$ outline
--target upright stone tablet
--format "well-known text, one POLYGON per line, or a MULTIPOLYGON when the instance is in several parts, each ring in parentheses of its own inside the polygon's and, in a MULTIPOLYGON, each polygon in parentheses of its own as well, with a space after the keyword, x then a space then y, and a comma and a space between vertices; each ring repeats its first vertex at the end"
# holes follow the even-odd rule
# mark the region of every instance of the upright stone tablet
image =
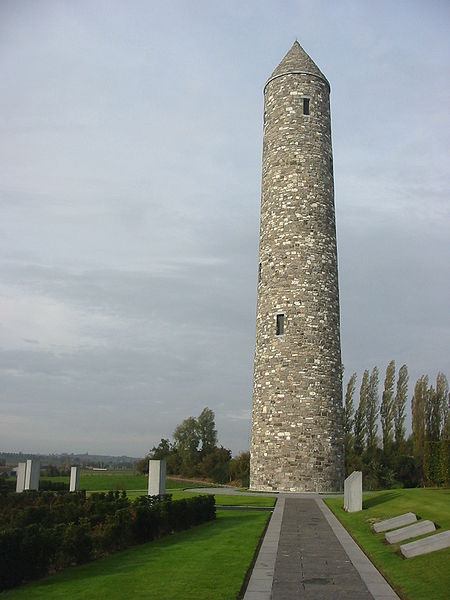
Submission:
POLYGON ((73 466, 71 467, 70 480, 69 491, 72 492, 78 491, 79 487, 79 475, 80 475, 78 466, 73 466))
POLYGON ((450 531, 444 531, 444 532, 432 535, 426 538, 405 544, 400 546, 400 551, 405 558, 410 558, 430 553, 432 552, 450 547, 450 531))
POLYGON ((386 531, 399 528, 416 522, 417 518, 415 514, 410 512, 389 519, 378 522, 373 525, 373 530, 377 533, 385 532, 386 531))
POLYGON ((344 482, 344 510, 348 512, 357 512, 362 510, 362 471, 354 471, 351 475, 346 478, 344 482))
POLYGON ((16 492, 19 493, 23 492, 25 488, 26 462, 22 462, 18 464, 16 471, 16 492))
POLYGON ((409 539, 423 535, 435 531, 435 526, 433 522, 429 520, 421 520, 411 525, 394 530, 389 532, 385 534, 386 541, 390 544, 394 544, 409 539))
POLYGON ((162 495, 165 493, 166 475, 166 460, 149 460, 148 494, 149 496, 158 495, 162 495))
POLYGON ((29 459, 26 464, 25 483, 25 490, 39 490, 40 465, 40 461, 35 459, 29 459))

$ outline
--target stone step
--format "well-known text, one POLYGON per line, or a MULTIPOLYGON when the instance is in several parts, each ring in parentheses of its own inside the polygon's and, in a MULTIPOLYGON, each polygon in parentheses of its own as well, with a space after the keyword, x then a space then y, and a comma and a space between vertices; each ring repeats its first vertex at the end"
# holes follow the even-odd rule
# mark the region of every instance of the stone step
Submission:
POLYGON ((439 550, 450 547, 450 531, 443 531, 445 532, 438 533, 423 539, 408 543, 400 546, 401 554, 406 558, 410 558, 433 552, 439 550))
POLYGON ((396 529, 403 526, 408 525, 417 521, 417 516, 413 513, 409 512, 389 519, 378 522, 373 525, 373 530, 377 533, 384 532, 392 529, 396 529))
POLYGON ((393 544, 422 535, 435 531, 435 526, 433 522, 429 520, 423 520, 408 526, 388 532, 384 535, 389 544, 393 544))

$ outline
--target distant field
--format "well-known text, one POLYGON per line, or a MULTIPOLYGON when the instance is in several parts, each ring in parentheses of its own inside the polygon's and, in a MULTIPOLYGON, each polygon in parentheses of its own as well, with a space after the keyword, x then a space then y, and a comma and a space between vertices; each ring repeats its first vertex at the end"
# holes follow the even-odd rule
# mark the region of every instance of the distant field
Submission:
MULTIPOLYGON (((132 470, 108 471, 98 471, 82 470, 80 474, 80 489, 85 489, 88 491, 105 491, 114 490, 147 491, 148 479, 146 475, 141 475, 132 470)), ((193 482, 188 480, 177 480, 167 479, 166 484, 166 489, 182 489, 186 487, 192 487, 193 482)), ((41 477, 41 479, 69 483, 69 476, 60 476, 58 477, 41 477)), ((206 487, 209 484, 199 484, 206 487)))
POLYGON ((59 600, 63 598, 74 600, 120 600, 124 598, 178 600, 183 599, 208 600, 235 600, 240 589, 255 552, 259 540, 269 516, 267 512, 231 511, 217 511, 217 520, 158 541, 134 547, 93 563, 69 569, 59 574, 0 595, 6 600, 59 600))
POLYGON ((356 513, 344 513, 342 498, 325 499, 326 503, 377 567, 385 576, 401 597, 410 600, 442 600, 450 597, 450 548, 419 557, 405 560, 398 554, 399 545, 384 544, 384 534, 375 534, 371 532, 370 526, 374 521, 392 517, 407 512, 414 512, 419 518, 432 520, 443 530, 450 530, 450 489, 398 489, 365 494, 363 500, 363 511, 356 513))
MULTIPOLYGON (((147 493, 147 476, 137 474, 133 471, 109 471, 101 472, 83 471, 80 475, 80 489, 85 489, 90 492, 95 492, 126 489, 128 498, 134 498, 147 493)), ((250 494, 241 496, 225 495, 216 495, 216 503, 221 505, 272 507, 275 505, 275 498, 265 498, 250 494)), ((202 492, 185 492, 183 488, 190 488, 199 486, 208 487, 208 484, 199 484, 190 480, 166 479, 166 491, 172 494, 174 500, 177 499, 192 497, 202 492)), ((69 477, 43 477, 42 479, 57 481, 69 482, 69 477)))

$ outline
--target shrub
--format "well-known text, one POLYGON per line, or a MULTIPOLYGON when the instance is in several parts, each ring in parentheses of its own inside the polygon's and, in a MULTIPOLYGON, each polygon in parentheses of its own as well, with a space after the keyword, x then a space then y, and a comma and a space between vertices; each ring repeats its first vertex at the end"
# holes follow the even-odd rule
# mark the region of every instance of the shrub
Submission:
POLYGON ((88 518, 81 518, 78 524, 73 523, 69 523, 63 535, 61 551, 64 566, 65 565, 80 564, 89 560, 91 556, 93 547, 90 522, 88 518))
POLYGON ((23 555, 22 550, 22 530, 17 528, 0 531, 0 590, 7 589, 20 584, 23 579, 22 574, 21 563, 23 555))
POLYGON ((184 500, 173 501, 170 495, 137 498, 132 504, 124 493, 94 494, 88 498, 82 493, 76 494, 45 492, 30 492, 21 494, 12 494, 3 500, 0 513, 2 528, 0 532, 0 591, 43 576, 56 569, 85 562, 91 559, 126 547, 132 544, 146 542, 215 518, 215 496, 199 496, 184 500))

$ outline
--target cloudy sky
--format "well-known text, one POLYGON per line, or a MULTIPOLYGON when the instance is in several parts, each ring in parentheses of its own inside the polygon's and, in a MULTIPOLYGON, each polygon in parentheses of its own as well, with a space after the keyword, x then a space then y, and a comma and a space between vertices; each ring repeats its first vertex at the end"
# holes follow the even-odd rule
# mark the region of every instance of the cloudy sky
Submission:
POLYGON ((107 0, 49 1, 1 0, 0 15, 0 450, 38 452, 83 451, 141 456, 162 437, 169 437, 178 423, 208 406, 215 411, 220 442, 235 452, 249 448, 253 351, 254 347, 262 137, 263 83, 297 38, 331 82, 343 355, 346 376, 377 365, 383 372, 389 359, 408 364, 412 383, 424 372, 434 379, 439 369, 450 375, 449 263, 449 46, 450 4, 446 1, 255 1, 107 0))

